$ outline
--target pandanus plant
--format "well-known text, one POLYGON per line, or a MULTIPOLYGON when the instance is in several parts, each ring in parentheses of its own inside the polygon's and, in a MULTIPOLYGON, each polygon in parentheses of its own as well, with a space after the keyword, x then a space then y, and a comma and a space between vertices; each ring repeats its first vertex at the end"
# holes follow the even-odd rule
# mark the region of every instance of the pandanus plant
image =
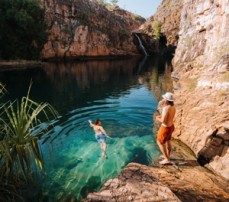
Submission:
POLYGON ((26 97, 22 97, 20 102, 17 100, 13 102, 10 101, 4 104, 0 108, 0 125, 1 129, 0 136, 0 165, 3 169, 4 176, 10 179, 14 179, 23 177, 25 180, 29 179, 32 175, 34 169, 42 169, 43 165, 42 154, 39 146, 38 139, 47 132, 49 128, 41 126, 42 121, 50 121, 49 116, 55 117, 57 113, 51 105, 47 103, 37 103, 30 99, 29 95, 31 87, 31 83, 26 97))

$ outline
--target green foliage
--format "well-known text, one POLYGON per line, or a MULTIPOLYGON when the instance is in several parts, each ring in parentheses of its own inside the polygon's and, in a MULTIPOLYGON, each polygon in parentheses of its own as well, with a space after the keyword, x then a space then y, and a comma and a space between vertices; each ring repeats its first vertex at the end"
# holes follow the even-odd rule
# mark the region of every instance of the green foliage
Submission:
POLYGON ((156 22, 153 26, 153 34, 155 39, 159 40, 161 36, 161 23, 160 22, 156 22))
POLYGON ((1 0, 0 3, 0 55, 0 59, 38 59, 40 52, 47 40, 48 34, 46 31, 47 27, 44 17, 44 10, 40 6, 38 0, 1 0))
POLYGON ((44 118, 49 121, 49 117, 48 112, 55 116, 56 112, 48 103, 43 103, 39 104, 33 101, 29 98, 29 94, 31 86, 30 86, 27 96, 22 98, 21 101, 8 102, 2 105, 0 109, 1 111, 0 115, 1 136, 2 138, 0 142, 0 153, 2 158, 0 160, 1 165, 5 168, 3 172, 6 177, 12 178, 12 176, 18 176, 22 175, 26 181, 28 174, 32 173, 31 165, 33 165, 33 159, 35 162, 35 167, 42 169, 43 165, 42 157, 40 149, 37 141, 40 136, 44 135, 47 131, 46 127, 37 129, 37 126, 41 124, 40 116, 42 113, 44 118))
POLYGON ((5 87, 0 83, 0 98, 3 96, 6 91, 5 87))
POLYGON ((106 6, 106 4, 105 0, 97 0, 98 3, 104 6, 106 6))
POLYGON ((5 178, 3 177, 4 178, 0 178, 0 201, 9 202, 15 201, 19 201, 20 198, 20 201, 23 201, 22 197, 18 195, 17 191, 16 190, 15 185, 11 184, 7 182, 5 182, 5 178))
POLYGON ((118 0, 112 0, 110 1, 113 6, 117 6, 118 0))

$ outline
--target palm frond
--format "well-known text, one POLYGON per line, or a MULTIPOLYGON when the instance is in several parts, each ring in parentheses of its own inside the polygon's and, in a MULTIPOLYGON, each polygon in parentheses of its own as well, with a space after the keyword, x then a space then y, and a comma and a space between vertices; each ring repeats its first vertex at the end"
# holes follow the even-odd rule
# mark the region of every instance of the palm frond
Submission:
POLYGON ((0 99, 6 92, 5 86, 1 83, 0 84, 0 99))

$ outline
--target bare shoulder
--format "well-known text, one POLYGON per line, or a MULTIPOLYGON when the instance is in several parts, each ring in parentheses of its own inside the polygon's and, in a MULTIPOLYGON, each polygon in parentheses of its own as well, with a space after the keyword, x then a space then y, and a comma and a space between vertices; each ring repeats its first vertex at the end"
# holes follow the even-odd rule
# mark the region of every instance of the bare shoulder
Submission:
POLYGON ((166 105, 168 106, 164 106, 163 109, 165 112, 169 111, 170 107, 170 105, 166 105))
POLYGON ((165 113, 169 113, 167 112, 171 113, 169 112, 175 112, 175 107, 170 105, 168 105, 163 108, 164 112, 165 113))

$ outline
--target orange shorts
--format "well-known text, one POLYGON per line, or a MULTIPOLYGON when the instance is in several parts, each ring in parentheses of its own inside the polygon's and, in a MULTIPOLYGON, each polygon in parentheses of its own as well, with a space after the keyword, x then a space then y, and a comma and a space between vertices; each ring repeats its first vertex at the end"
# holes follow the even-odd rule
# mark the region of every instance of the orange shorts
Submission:
POLYGON ((174 125, 170 126, 171 127, 166 127, 162 125, 159 130, 157 135, 157 139, 161 144, 165 144, 168 140, 171 140, 172 134, 175 128, 174 129, 174 125))

